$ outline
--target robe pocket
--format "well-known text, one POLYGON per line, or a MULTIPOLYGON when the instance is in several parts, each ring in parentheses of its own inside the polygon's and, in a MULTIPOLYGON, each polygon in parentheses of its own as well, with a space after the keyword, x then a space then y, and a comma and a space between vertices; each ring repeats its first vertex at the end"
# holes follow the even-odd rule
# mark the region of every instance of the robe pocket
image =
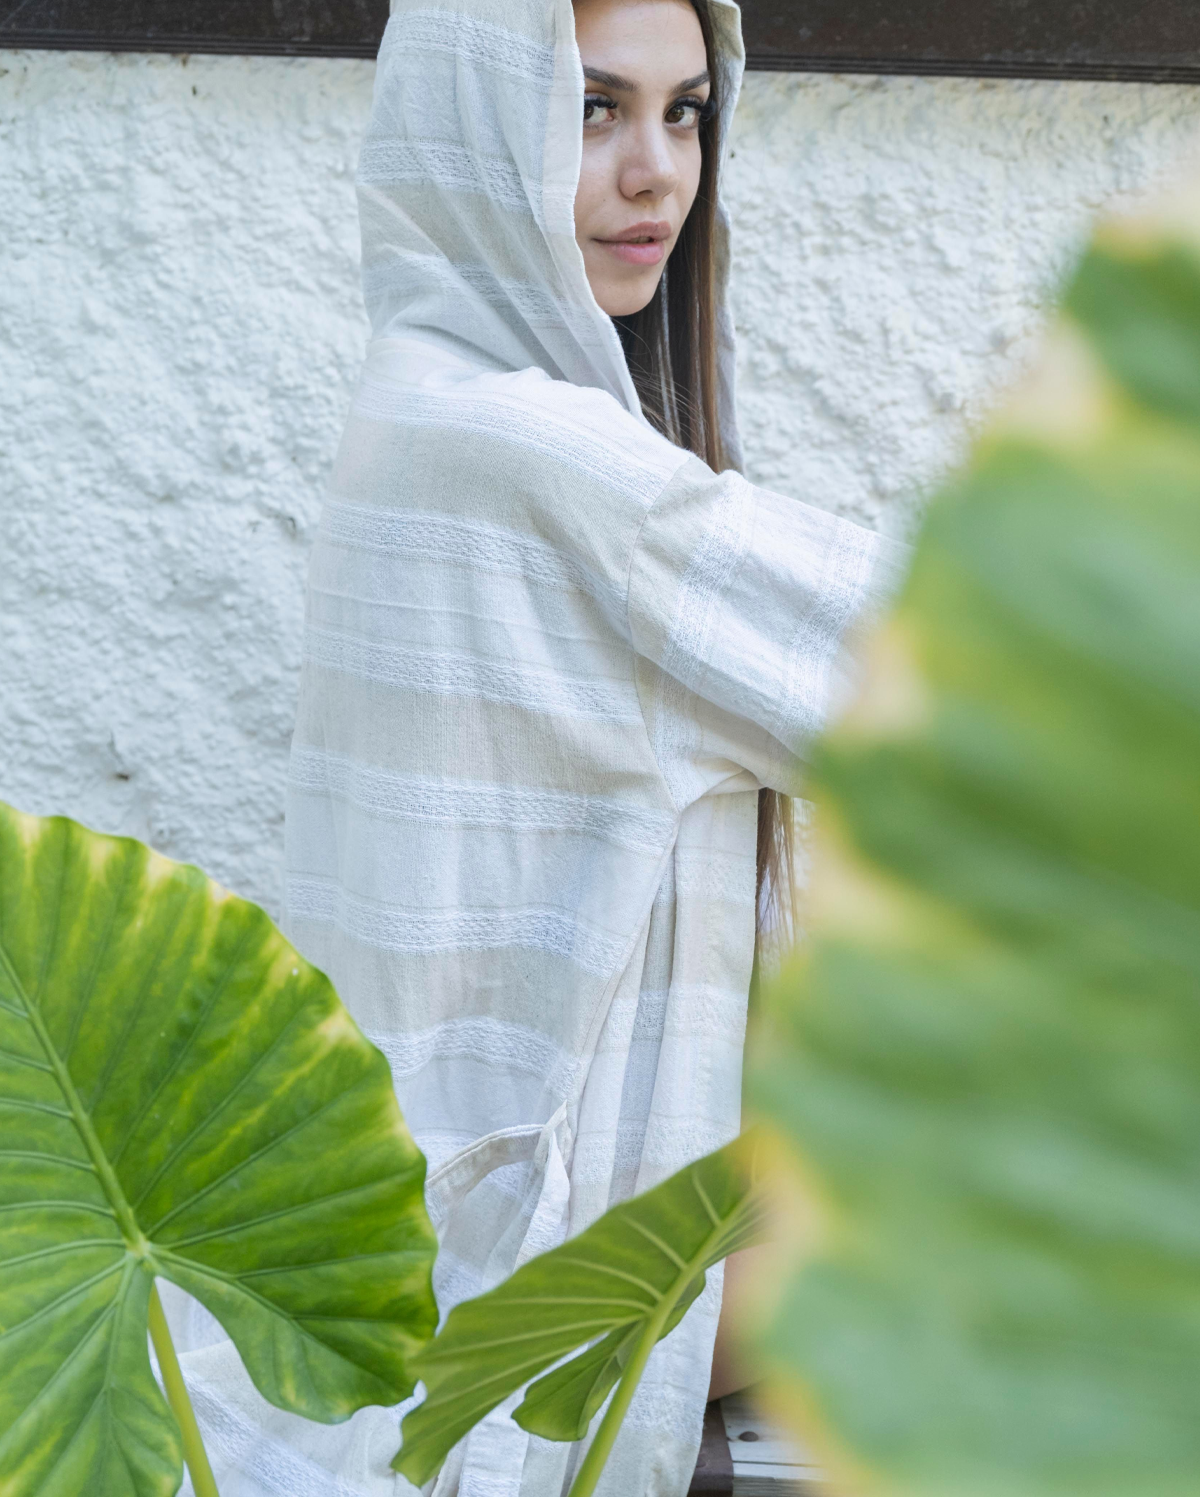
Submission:
POLYGON ((565 1238, 569 1219, 570 1185, 566 1162, 570 1152, 570 1134, 564 1102, 545 1124, 518 1125, 489 1133, 454 1154, 429 1176, 426 1186, 427 1208, 440 1241, 459 1259, 474 1263, 478 1272, 478 1293, 494 1285, 531 1257, 559 1245, 565 1238), (472 1194, 496 1169, 525 1162, 531 1166, 520 1200, 504 1230, 488 1241, 490 1216, 472 1210, 472 1194))

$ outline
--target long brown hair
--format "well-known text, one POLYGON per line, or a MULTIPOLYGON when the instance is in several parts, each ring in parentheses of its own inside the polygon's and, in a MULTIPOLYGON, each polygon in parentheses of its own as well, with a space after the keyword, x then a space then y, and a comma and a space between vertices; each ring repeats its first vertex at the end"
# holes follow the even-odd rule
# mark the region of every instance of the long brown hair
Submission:
MULTIPOLYGON (((721 436, 718 408, 717 332, 717 293, 715 247, 719 145, 720 74, 717 67, 713 23, 707 0, 689 0, 698 18, 704 38, 711 84, 710 100, 699 125, 702 161, 698 192, 653 298, 641 311, 614 319, 645 416, 669 439, 696 454, 718 473, 729 467, 721 436)), ((759 935, 768 927, 785 942, 792 930, 794 875, 793 808, 791 798, 765 788, 759 793, 757 849, 757 910, 759 935)))

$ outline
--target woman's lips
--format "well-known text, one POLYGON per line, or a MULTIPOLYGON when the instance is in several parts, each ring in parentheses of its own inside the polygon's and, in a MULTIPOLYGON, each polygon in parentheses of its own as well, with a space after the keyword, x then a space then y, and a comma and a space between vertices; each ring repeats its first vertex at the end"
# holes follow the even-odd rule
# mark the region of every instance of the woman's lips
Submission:
POLYGON ((597 238, 596 242, 604 246, 613 253, 615 257, 631 265, 645 266, 658 265, 666 256, 666 242, 671 238, 672 228, 668 220, 645 220, 629 226, 620 234, 610 239, 597 238))
POLYGON ((660 238, 641 242, 622 240, 596 240, 625 263, 642 266, 656 265, 664 258, 666 251, 665 243, 660 238))

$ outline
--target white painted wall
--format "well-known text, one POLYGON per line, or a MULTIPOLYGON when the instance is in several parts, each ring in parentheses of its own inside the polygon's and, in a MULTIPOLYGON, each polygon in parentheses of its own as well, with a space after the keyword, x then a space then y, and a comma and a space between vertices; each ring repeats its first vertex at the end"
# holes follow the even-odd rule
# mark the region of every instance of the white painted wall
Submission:
MULTIPOLYGON (((294 700, 306 551, 366 334, 357 285, 353 163, 369 100, 372 66, 348 61, 0 53, 0 797, 37 812, 65 811, 103 829, 132 832, 275 908, 278 896, 283 772, 294 700)), ((922 493, 956 459, 972 426, 1029 354, 1048 299, 1090 218, 1106 203, 1141 193, 1179 165, 1200 139, 1200 94, 1182 87, 753 75, 746 82, 728 188, 740 236, 736 292, 743 358, 743 414, 751 477, 900 533, 911 527, 922 493)))

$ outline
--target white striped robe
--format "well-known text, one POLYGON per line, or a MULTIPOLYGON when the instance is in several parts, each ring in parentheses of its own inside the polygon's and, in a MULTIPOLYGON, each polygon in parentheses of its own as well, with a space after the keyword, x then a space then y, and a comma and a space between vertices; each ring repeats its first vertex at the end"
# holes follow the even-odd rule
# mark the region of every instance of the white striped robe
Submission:
MULTIPOLYGON (((436 1282, 443 1311, 737 1133, 746 1002, 754 950, 757 799, 760 786, 793 791, 842 669, 842 641, 894 559, 886 542, 852 524, 709 467, 655 433, 641 416, 613 329, 588 292, 569 216, 578 166, 582 88, 568 0, 405 1, 390 23, 360 175, 367 294, 376 332, 341 446, 311 564, 304 666, 287 805, 288 927, 300 950, 329 973, 359 1024, 390 1059, 406 1120, 430 1162, 429 1204, 442 1240, 436 1282)), ((190 1359, 224 1497, 409 1491, 387 1466, 397 1444, 395 1414, 370 1410, 332 1431, 266 1409, 218 1346, 190 1359)), ((606 1497, 681 1497, 695 1460, 720 1294, 720 1271, 680 1326, 656 1351, 601 1485, 606 1497)), ((510 1401, 458 1446, 434 1487, 441 1497, 560 1497, 578 1451, 526 1436, 507 1416, 510 1401)), ((741 61, 735 7, 720 4, 721 96, 731 110, 741 61)), ((724 383, 726 435, 735 444, 729 379, 724 383)))

